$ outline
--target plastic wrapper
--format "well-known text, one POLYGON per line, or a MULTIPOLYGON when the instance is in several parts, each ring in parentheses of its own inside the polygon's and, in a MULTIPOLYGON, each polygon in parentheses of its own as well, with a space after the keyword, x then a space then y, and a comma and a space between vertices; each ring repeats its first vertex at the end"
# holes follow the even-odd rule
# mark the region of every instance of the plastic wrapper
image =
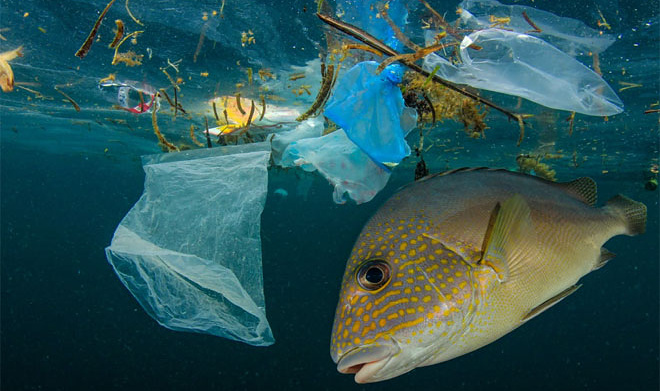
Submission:
POLYGON ((579 20, 558 16, 548 12, 531 7, 518 5, 504 5, 495 0, 464 0, 459 5, 461 11, 461 20, 468 28, 477 29, 483 29, 491 27, 495 22, 491 20, 491 16, 497 18, 510 18, 509 22, 501 24, 501 28, 510 29, 516 32, 532 34, 550 43, 565 52, 572 55, 603 52, 615 41, 614 37, 589 27, 579 20), (523 12, 541 32, 531 32, 535 28, 523 17, 523 12))
POLYGON ((260 230, 260 217, 264 206, 267 189, 267 166, 270 154, 270 142, 147 156, 143 160, 146 176, 144 194, 120 223, 106 252, 107 258, 120 279, 147 312, 162 325, 173 330, 201 332, 257 345, 270 345, 275 341, 266 318, 262 276, 260 230))
POLYGON ((437 67, 436 75, 456 83, 469 85, 473 87, 523 97, 537 103, 551 108, 577 112, 588 115, 605 116, 617 114, 623 111, 623 103, 605 81, 597 74, 573 58, 544 41, 529 35, 498 29, 485 29, 473 33, 465 37, 461 43, 459 53, 462 64, 455 65, 435 54, 426 55, 423 68, 431 72, 437 67), (482 46, 482 50, 475 50, 468 47, 472 43, 482 46))
POLYGON ((379 64, 372 61, 360 62, 344 74, 338 83, 323 113, 345 131, 348 137, 376 162, 387 165, 398 164, 402 159, 410 154, 410 149, 405 139, 405 135, 416 125, 416 115, 413 109, 405 110, 404 101, 400 90, 397 84, 401 82, 404 68, 397 64, 390 65, 380 74, 375 73, 379 64))
POLYGON ((284 152, 280 164, 285 167, 298 166, 307 171, 318 170, 334 187, 333 198, 335 202, 341 204, 346 202, 345 192, 358 204, 370 201, 386 184, 390 176, 390 172, 376 163, 348 138, 342 128, 321 137, 304 139, 290 143, 284 152))
POLYGON ((155 109, 159 109, 159 100, 153 87, 145 83, 141 83, 132 81, 126 81, 106 80, 99 83, 99 87, 107 97, 111 97, 107 100, 116 102, 117 105, 125 110, 135 114, 151 113, 155 109))

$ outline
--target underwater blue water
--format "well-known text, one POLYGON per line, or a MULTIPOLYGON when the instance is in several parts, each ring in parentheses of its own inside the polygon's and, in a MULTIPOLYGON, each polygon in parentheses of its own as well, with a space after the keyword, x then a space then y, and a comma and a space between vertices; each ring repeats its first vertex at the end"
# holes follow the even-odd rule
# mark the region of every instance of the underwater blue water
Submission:
MULTIPOLYGON (((496 113, 489 117, 486 138, 475 140, 465 135, 461 125, 446 120, 426 138, 436 142, 425 158, 432 172, 465 166, 516 167, 515 157, 551 143, 561 159, 547 160, 562 181, 590 175, 598 184, 600 204, 619 192, 648 205, 647 233, 637 237, 615 237, 605 246, 617 255, 607 266, 584 277, 580 291, 497 342, 448 362, 424 368, 382 383, 357 385, 352 376, 339 374, 329 355, 330 332, 345 262, 362 225, 393 192, 414 178, 415 157, 410 157, 395 169, 387 187, 369 203, 334 205, 329 184, 317 174, 273 168, 269 169, 269 194, 262 217, 262 244, 266 311, 277 343, 265 349, 206 335, 171 331, 152 321, 117 278, 103 254, 118 223, 142 194, 144 177, 139 155, 161 152, 151 129, 151 119, 113 110, 96 89, 97 80, 115 71, 132 80, 145 80, 164 86, 168 83, 158 67, 183 57, 181 73, 187 78, 182 101, 192 107, 195 100, 233 92, 234 83, 245 78, 245 67, 283 69, 315 59, 324 43, 323 28, 313 15, 314 1, 285 2, 226 1, 224 19, 210 17, 206 40, 196 63, 192 59, 204 21, 201 13, 220 9, 221 1, 130 1, 131 10, 146 24, 140 48, 153 47, 153 59, 136 68, 113 68, 108 43, 114 18, 129 20, 122 1, 116 3, 102 26, 103 42, 95 43, 85 61, 73 57, 105 1, 28 1, 0 0, 0 28, 7 41, 0 41, 0 52, 24 45, 25 56, 12 62, 16 79, 53 100, 20 89, 0 96, 0 316, 0 385, 3 390, 148 389, 406 390, 410 389, 495 390, 657 390, 659 379, 660 242, 658 192, 644 189, 650 167, 658 162, 658 114, 642 114, 658 100, 659 19, 657 2, 593 1, 589 2, 543 1, 516 2, 582 20, 595 28, 599 9, 620 39, 600 57, 605 78, 624 101, 626 112, 607 119, 578 116, 572 136, 567 133, 566 113, 536 111, 546 119, 529 128, 524 143, 517 148, 518 127, 496 113), (61 83, 73 83, 67 90, 82 106, 78 114, 52 87, 61 83), (257 44, 241 47, 241 31, 253 30, 257 44), (643 84, 620 92, 620 81, 643 84), (285 198, 274 193, 281 188, 289 193, 285 198)), ((181 119, 160 118, 162 128, 175 140, 189 124, 181 119)), ((431 2, 439 11, 452 13, 457 2, 431 2)), ((512 108, 517 100, 495 95, 495 99, 512 108)), ((281 93, 288 100, 295 99, 283 86, 281 93)))

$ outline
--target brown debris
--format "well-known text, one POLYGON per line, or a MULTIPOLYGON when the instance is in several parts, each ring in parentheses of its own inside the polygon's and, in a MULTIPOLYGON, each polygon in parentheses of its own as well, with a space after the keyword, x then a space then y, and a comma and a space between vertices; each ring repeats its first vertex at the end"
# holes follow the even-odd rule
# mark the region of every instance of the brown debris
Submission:
POLYGON ((99 16, 95 23, 86 40, 75 54, 78 57, 82 59, 86 56, 92 45, 95 37, 102 22, 102 21, 109 9, 116 0, 111 0, 104 9, 99 16))
POLYGON ((11 67, 8 62, 18 57, 23 57, 22 46, 21 46, 13 50, 1 53, 0 54, 0 87, 3 92, 9 92, 13 91, 14 85, 14 75, 11 67))

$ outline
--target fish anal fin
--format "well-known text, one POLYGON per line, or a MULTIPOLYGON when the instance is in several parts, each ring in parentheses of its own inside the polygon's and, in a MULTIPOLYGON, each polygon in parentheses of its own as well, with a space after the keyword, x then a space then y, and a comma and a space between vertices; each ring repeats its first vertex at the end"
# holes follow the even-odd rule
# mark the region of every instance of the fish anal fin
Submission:
POLYGON ((597 200, 597 186, 595 181, 588 177, 581 177, 570 182, 555 184, 559 187, 576 198, 588 205, 594 206, 597 200))
POLYGON ((515 270, 523 266, 526 252, 529 245, 534 242, 529 240, 534 231, 531 221, 531 210, 521 195, 516 195, 494 206, 483 243, 483 256, 479 263, 491 267, 497 274, 501 283, 508 280, 511 274, 517 274, 515 270))
POLYGON ((530 311, 522 318, 521 322, 525 322, 530 320, 570 295, 579 289, 583 285, 573 285, 539 305, 534 308, 530 311))
POLYGON ((615 254, 602 247, 601 250, 600 258, 599 259, 594 266, 592 270, 597 270, 603 267, 607 262, 615 257, 615 254))

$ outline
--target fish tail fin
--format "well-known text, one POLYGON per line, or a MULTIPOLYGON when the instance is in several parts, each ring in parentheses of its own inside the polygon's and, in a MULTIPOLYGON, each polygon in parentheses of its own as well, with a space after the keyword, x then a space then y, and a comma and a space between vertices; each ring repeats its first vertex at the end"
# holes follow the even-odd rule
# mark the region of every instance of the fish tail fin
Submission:
POLYGON ((647 213, 647 208, 643 203, 632 200, 622 195, 616 195, 607 202, 606 207, 612 214, 623 220, 626 228, 625 234, 631 236, 637 235, 645 232, 647 213))

